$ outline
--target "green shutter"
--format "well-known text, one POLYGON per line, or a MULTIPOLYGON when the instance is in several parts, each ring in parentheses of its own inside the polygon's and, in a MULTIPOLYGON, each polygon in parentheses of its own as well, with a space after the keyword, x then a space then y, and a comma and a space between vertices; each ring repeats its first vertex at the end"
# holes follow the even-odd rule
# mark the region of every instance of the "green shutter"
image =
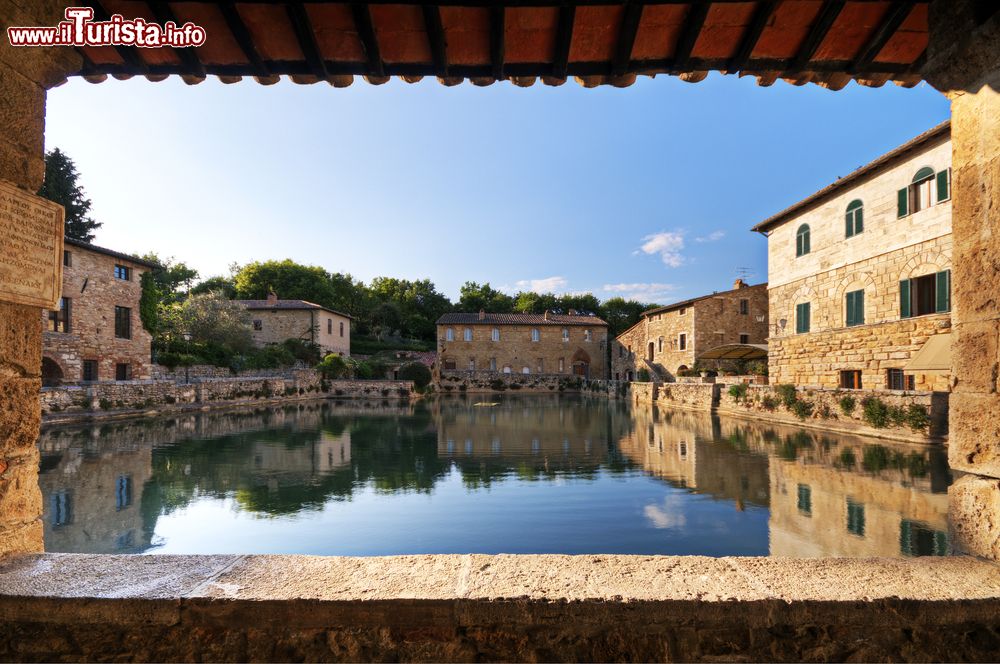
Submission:
POLYGON ((936 274, 936 313, 950 312, 950 270, 945 270, 936 274))
POLYGON ((899 281, 900 291, 900 314, 901 318, 907 318, 911 317, 911 288, 910 279, 899 281))
POLYGON ((864 324, 865 320, 864 311, 864 291, 857 291, 855 299, 856 310, 855 319, 857 324, 864 324))
POLYGON ((810 330, 810 311, 811 307, 810 303, 804 303, 796 305, 796 333, 808 333, 810 330))
POLYGON ((849 238, 853 236, 853 215, 851 211, 848 211, 845 216, 845 237, 849 238))
POLYGON ((859 208, 854 212, 855 216, 855 230, 854 228, 855 235, 863 232, 864 227, 863 222, 863 208, 859 208))
POLYGON ((937 201, 940 202, 950 199, 950 194, 949 187, 950 173, 947 169, 937 173, 937 201))
POLYGON ((846 295, 846 325, 851 326, 856 324, 854 320, 854 298, 855 292, 848 292, 846 295))
POLYGON ((803 311, 804 327, 803 332, 807 333, 810 331, 811 323, 811 303, 803 303, 803 311))
POLYGON ((900 218, 907 216, 908 212, 908 188, 903 188, 898 191, 897 210, 897 217, 900 218))

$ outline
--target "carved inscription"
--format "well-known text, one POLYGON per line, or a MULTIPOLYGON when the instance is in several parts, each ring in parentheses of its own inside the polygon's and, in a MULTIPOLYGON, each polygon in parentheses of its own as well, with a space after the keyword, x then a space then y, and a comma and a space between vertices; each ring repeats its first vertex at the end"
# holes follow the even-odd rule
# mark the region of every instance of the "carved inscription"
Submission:
POLYGON ((0 301, 50 308, 56 308, 61 297, 64 214, 62 206, 26 192, 6 181, 0 181, 0 301))

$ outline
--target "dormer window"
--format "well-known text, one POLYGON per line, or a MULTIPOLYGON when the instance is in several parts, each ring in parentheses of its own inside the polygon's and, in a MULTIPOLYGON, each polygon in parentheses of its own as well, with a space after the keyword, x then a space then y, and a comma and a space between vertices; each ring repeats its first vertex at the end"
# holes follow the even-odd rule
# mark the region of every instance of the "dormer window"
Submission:
POLYGON ((798 229, 796 233, 796 258, 810 253, 810 229, 808 224, 803 224, 798 229))
POLYGON ((847 206, 846 215, 845 237, 849 238, 862 233, 864 229, 863 222, 863 202, 860 200, 854 200, 847 206))

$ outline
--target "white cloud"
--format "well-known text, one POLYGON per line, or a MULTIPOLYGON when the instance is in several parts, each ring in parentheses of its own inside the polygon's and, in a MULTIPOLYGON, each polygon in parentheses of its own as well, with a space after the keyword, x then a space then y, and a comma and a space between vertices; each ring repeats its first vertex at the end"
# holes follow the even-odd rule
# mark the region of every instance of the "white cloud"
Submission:
POLYGON ((665 265, 669 267, 678 267, 684 263, 684 258, 680 253, 684 246, 684 238, 682 232, 668 232, 664 231, 646 236, 639 250, 648 255, 658 254, 665 265))
POLYGON ((722 239, 726 235, 725 231, 717 230, 712 232, 706 236, 700 236, 695 238, 695 242, 702 243, 710 242, 714 242, 722 239))
POLYGON ((518 290, 525 290, 537 293, 557 293, 566 288, 568 282, 563 276, 553 276, 547 278, 523 280, 518 281, 514 284, 518 290))
POLYGON ((632 299, 644 301, 655 301, 665 297, 669 294, 679 289, 679 287, 673 284, 652 282, 653 283, 629 283, 607 284, 603 285, 602 290, 606 293, 612 293, 616 296, 620 296, 626 299, 632 299))

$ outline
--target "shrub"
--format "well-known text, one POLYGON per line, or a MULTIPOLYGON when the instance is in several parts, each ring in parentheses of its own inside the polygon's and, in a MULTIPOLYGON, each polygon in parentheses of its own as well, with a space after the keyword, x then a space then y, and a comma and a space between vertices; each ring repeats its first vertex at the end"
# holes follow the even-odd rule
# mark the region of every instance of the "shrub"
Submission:
POLYGON ((498 378, 491 380, 490 385, 490 389, 497 391, 503 391, 506 389, 506 385, 503 380, 498 378))
POLYGON ((400 380, 412 380, 416 388, 421 390, 431 383, 432 377, 430 369, 420 362, 411 362, 400 367, 398 374, 400 380))
POLYGON ((768 376, 768 365, 766 361, 762 360, 754 360, 746 363, 746 370, 748 374, 768 376))
POLYGON ((792 413, 801 420, 804 420, 812 414, 814 406, 811 402, 803 400, 796 400, 790 408, 792 413))
POLYGON ((748 393, 748 385, 744 383, 740 383, 729 386, 728 393, 736 402, 745 401, 748 393))
POLYGON ((643 368, 638 370, 637 375, 637 382, 650 382, 650 373, 647 369, 643 368))
POLYGON ((770 395, 766 395, 762 397, 761 403, 763 408, 768 411, 775 411, 779 404, 779 401, 770 395))
POLYGON ((856 405, 856 401, 854 397, 848 395, 840 398, 839 403, 840 408, 843 414, 849 416, 854 412, 856 405))
POLYGON ((328 354, 314 367, 320 372, 324 379, 335 379, 344 377, 348 372, 348 366, 343 357, 335 354, 328 354))
POLYGON ((271 369, 285 366, 289 366, 295 363, 295 358, 289 350, 282 345, 274 344, 269 345, 251 352, 246 355, 244 359, 244 366, 249 369, 271 369))
POLYGON ((876 397, 866 397, 861 403, 863 410, 863 420, 874 428, 886 428, 889 423, 889 409, 886 404, 876 397))
POLYGON ((910 428, 915 431, 923 431, 929 428, 930 424, 930 420, 928 412, 925 406, 918 404, 910 404, 908 407, 905 421, 910 428))
POLYGON ((782 384, 775 387, 777 394, 783 404, 787 409, 791 410, 798 399, 796 387, 790 384, 782 384))
POLYGON ((319 345, 310 341, 299 339, 287 339, 281 344, 292 356, 296 360, 312 366, 321 360, 322 351, 319 345))
POLYGON ((906 409, 900 406, 888 406, 888 416, 890 421, 893 426, 900 427, 906 425, 907 413, 906 409))
POLYGON ((99 401, 99 407, 103 410, 110 410, 113 406, 112 402, 106 398, 101 398, 99 401))

